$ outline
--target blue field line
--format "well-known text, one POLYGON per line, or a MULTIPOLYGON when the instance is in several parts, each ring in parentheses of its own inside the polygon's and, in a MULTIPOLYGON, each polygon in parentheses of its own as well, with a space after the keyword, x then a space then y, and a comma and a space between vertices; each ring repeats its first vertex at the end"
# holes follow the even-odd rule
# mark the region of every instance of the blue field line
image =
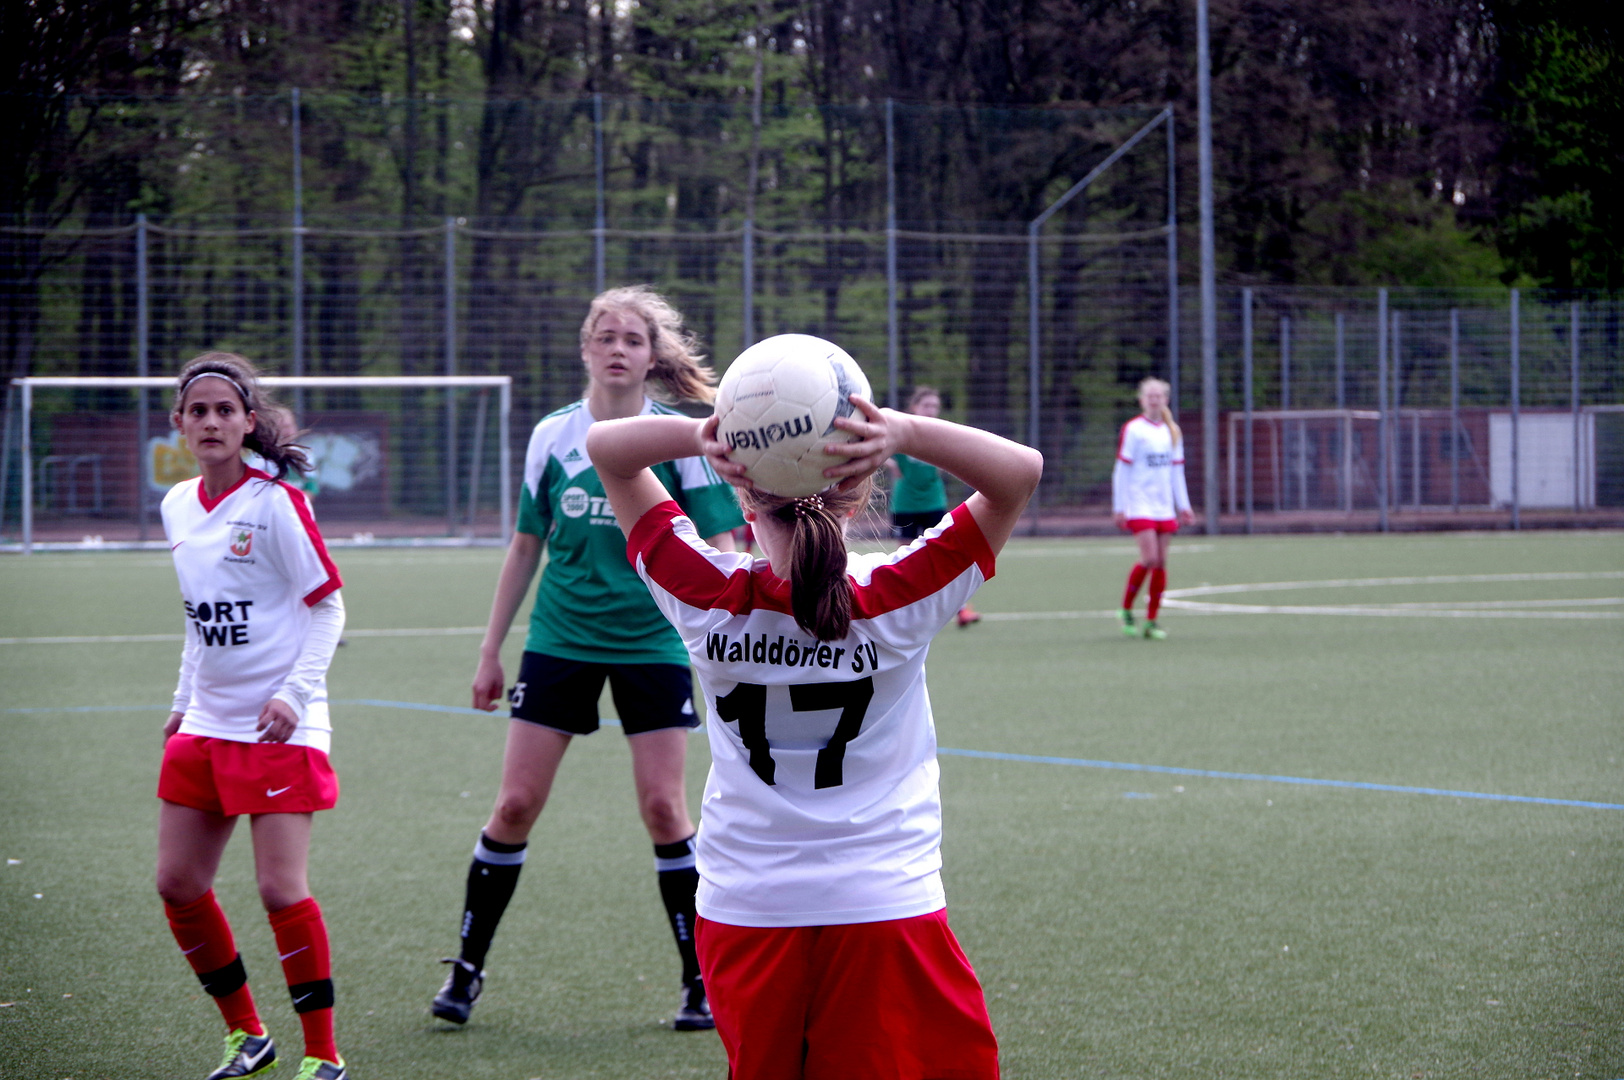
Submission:
MULTIPOLYGON (((1247 773, 1001 752, 938 747, 937 754, 982 759, 1218 779, 1251 781, 1505 802, 1607 810, 1624 810, 1624 804, 1478 792, 1353 781, 1247 773)), ((355 705, 495 718, 501 715, 467 707, 376 699, 340 699, 330 702, 336 705, 355 705)), ((121 712, 157 712, 167 709, 166 705, 123 705, 119 706, 56 706, 3 708, 0 712, 11 714, 121 712)), ((620 726, 617 719, 605 718, 600 722, 606 726, 620 726)))
POLYGON ((1163 766, 937 747, 939 754, 983 759, 1139 772, 1157 773, 1200 778, 1239 780, 1438 796, 1493 801, 1613 810, 1624 810, 1624 804, 1476 792, 1352 781, 1219 771, 1170 766, 1163 766))

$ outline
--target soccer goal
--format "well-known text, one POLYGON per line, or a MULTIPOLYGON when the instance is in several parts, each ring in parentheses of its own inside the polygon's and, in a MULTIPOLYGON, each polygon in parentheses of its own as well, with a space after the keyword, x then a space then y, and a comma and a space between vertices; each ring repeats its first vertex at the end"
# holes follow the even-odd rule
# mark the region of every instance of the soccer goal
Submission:
MULTIPOLYGON (((512 377, 471 376, 265 377, 260 382, 293 410, 314 469, 307 477, 287 477, 308 493, 330 544, 502 545, 512 529, 512 377)), ((11 549, 163 546, 158 509, 168 488, 197 474, 197 465, 170 422, 172 377, 33 377, 13 379, 0 448, 0 542, 11 549)))

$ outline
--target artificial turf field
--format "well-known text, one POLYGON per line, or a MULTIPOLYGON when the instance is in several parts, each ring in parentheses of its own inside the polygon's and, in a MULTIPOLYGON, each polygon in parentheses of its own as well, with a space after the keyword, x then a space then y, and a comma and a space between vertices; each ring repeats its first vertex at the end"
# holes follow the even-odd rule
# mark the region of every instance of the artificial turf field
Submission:
MULTIPOLYGON (((986 989, 1007 1078, 1624 1078, 1624 601, 1624 538, 1615 533, 1179 539, 1170 586, 1445 578, 1207 593, 1186 603, 1311 609, 1277 614, 1168 609, 1169 641, 1127 640, 1108 617, 1132 555, 1125 541, 1014 541, 978 601, 988 620, 940 635, 929 661, 945 802, 945 876, 952 922, 986 989)), ((453 945, 468 854, 495 793, 505 721, 463 713, 478 639, 472 633, 389 636, 387 630, 479 627, 485 618, 500 552, 339 549, 351 630, 330 675, 343 801, 318 819, 311 879, 332 931, 339 1039, 357 1080, 723 1077, 724 1055, 714 1034, 669 1032, 677 968, 633 798, 625 740, 612 728, 571 748, 490 959, 488 991, 465 1030, 434 1022, 426 1011, 453 945)), ((15 639, 178 635, 182 623, 172 568, 162 553, 109 553, 0 558, 0 1078, 200 1078, 218 1062, 221 1024, 169 935, 151 885, 159 740, 180 647, 172 640, 28 642, 15 639)), ((243 828, 217 882, 266 1021, 296 1065, 299 1035, 257 897, 243 828)), ((709 756, 696 733, 688 769, 695 812, 709 756)))

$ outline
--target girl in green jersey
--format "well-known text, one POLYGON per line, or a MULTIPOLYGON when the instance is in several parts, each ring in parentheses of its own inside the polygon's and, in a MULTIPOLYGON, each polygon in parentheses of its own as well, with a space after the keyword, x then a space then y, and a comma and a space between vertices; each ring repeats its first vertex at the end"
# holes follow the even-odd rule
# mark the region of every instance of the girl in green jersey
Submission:
MULTIPOLYGON (((658 883, 682 960, 682 996, 673 1026, 682 1031, 713 1027, 692 943, 697 876, 692 843, 696 831, 685 801, 684 769, 688 733, 696 725, 686 647, 657 608, 627 559, 624 540, 584 447, 588 428, 598 420, 677 413, 648 397, 651 382, 668 398, 709 403, 715 379, 675 309, 650 288, 638 286, 608 290, 594 299, 581 329, 581 355, 589 379, 585 398, 547 416, 536 426, 527 452, 517 527, 500 574, 472 688, 473 707, 492 712, 504 698, 511 706, 500 793, 476 845, 467 880, 459 956, 430 1009, 436 1017, 464 1024, 483 989, 485 955, 518 880, 532 828, 545 805, 554 776, 572 739, 598 729, 597 702, 607 679, 629 744, 641 816, 653 843, 658 883), (549 557, 536 596, 518 677, 508 691, 499 649, 535 575, 545 546, 549 557)), ((730 489, 700 457, 671 462, 662 480, 715 548, 732 551, 731 530, 743 522, 730 489)))

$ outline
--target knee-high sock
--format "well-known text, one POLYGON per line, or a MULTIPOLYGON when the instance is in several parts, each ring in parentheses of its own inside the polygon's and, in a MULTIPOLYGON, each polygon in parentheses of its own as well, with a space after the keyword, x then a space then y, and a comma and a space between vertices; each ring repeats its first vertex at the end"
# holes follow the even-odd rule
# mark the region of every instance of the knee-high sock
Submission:
POLYGON ((1147 568, 1137 562, 1132 568, 1128 577, 1122 603, 1123 610, 1131 609, 1140 588, 1145 579, 1148 572, 1147 568))
POLYGON ((695 867, 694 835, 685 840, 654 845, 655 863, 660 891, 670 922, 681 960, 683 984, 690 985, 699 979, 700 975, 693 935, 696 916, 696 894, 699 876, 695 867))
POLYGON ((514 892, 526 855, 527 843, 510 844, 492 840, 481 832, 468 873, 465 892, 465 905, 461 926, 461 958, 477 968, 482 968, 493 937, 514 892))
POLYGON ((291 997, 303 1029, 306 1056, 334 1062, 339 1060, 333 1030, 334 991, 331 979, 328 936, 320 908, 313 896, 271 913, 269 917, 291 997))
POLYGON ((1158 614, 1166 584, 1166 572, 1164 567, 1158 567, 1150 572, 1147 615, 1150 620, 1154 621, 1158 614))
POLYGON ((176 906, 164 903, 165 912, 175 940, 205 989, 214 998, 229 1030, 242 1029, 257 1036, 264 1033, 246 978, 246 974, 229 925, 213 891, 209 891, 191 904, 176 906))

